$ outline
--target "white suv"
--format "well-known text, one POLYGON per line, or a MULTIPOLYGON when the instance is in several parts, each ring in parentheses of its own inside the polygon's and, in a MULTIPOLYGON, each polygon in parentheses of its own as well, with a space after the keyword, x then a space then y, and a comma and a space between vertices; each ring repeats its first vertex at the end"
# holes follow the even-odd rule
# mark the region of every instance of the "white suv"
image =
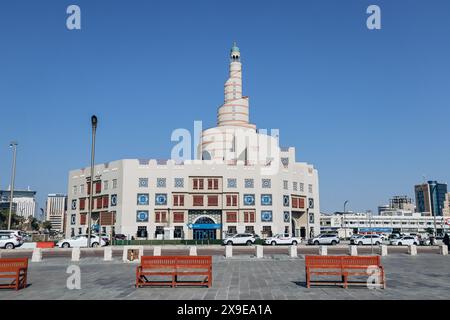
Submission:
POLYGON ((22 244, 16 235, 12 233, 0 233, 0 248, 9 249, 14 249, 14 248, 19 246, 22 244))
POLYGON ((231 245, 242 244, 251 245, 255 243, 256 239, 254 235, 250 234, 236 234, 234 235, 230 235, 226 237, 223 241, 224 244, 227 245, 231 245))
POLYGON ((308 244, 320 245, 327 244, 335 245, 339 243, 340 241, 339 237, 335 234, 322 234, 317 237, 313 238, 311 238, 308 240, 308 244))
POLYGON ((399 239, 392 240, 391 239, 390 244, 395 246, 410 245, 418 245, 419 243, 418 239, 413 236, 404 236, 399 239))
POLYGON ((265 239, 265 244, 278 245, 296 245, 301 243, 301 238, 299 238, 293 237, 288 234, 277 234, 272 237, 265 239))
POLYGON ((382 238, 378 235, 374 235, 365 235, 361 237, 355 239, 351 239, 350 243, 352 244, 361 245, 372 245, 370 244, 377 245, 381 245, 382 241, 382 238))
MULTIPOLYGON (((61 248, 78 247, 87 247, 88 237, 87 235, 79 235, 69 239, 64 239, 59 241, 56 245, 57 246, 61 248)), ((99 237, 97 236, 92 235, 91 238, 91 247, 98 247, 99 245, 99 237)), ((102 239, 101 242, 101 246, 107 246, 106 242, 102 239)))

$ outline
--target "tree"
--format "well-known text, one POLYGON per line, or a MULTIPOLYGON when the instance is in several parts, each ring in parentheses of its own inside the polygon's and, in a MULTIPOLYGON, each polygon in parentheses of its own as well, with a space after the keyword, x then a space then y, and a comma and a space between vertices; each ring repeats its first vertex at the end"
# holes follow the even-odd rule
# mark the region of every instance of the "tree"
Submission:
POLYGON ((42 224, 42 228, 49 231, 52 229, 52 223, 49 221, 44 221, 42 224))

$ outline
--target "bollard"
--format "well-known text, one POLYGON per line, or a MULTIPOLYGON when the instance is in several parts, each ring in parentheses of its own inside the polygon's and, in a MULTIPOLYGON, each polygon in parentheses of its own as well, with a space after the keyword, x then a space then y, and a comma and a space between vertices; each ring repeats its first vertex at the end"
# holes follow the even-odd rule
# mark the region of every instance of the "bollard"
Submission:
POLYGON ((161 246, 156 246, 154 247, 153 256, 161 256, 161 246))
POLYGON ((104 247, 104 261, 112 261, 112 247, 108 246, 106 247, 104 247))
POLYGON ((291 247, 290 245, 289 254, 291 258, 296 258, 298 257, 297 250, 297 245, 292 245, 291 247))
POLYGON ((259 258, 263 258, 263 246, 261 245, 257 245, 256 248, 256 257, 259 258))
POLYGON ((446 245, 441 245, 440 248, 440 254, 443 255, 448 255, 448 246, 446 245))
POLYGON ((353 245, 350 245, 349 248, 349 255, 352 256, 358 256, 357 246, 353 245))
POLYGON ((233 249, 232 245, 226 245, 225 248, 225 257, 228 258, 232 258, 233 254, 233 249))
POLYGON ((74 247, 76 248, 72 248, 72 256, 71 260, 74 261, 79 261, 80 259, 80 257, 81 253, 80 248, 74 247))
POLYGON ((191 246, 190 248, 189 255, 192 256, 197 256, 197 247, 195 246, 191 246))
POLYGON ((124 246, 123 249, 123 256, 122 258, 123 262, 128 263, 139 263, 144 253, 144 247, 142 246, 124 246))
POLYGON ((388 247, 385 245, 381 245, 381 256, 387 256, 388 254, 388 247))
POLYGON ((42 261, 42 249, 40 248, 35 248, 33 251, 32 256, 32 260, 30 261, 34 262, 38 262, 42 261))
POLYGON ((319 255, 324 256, 328 255, 327 254, 327 247, 322 245, 319 247, 319 255))
POLYGON ((409 255, 414 256, 418 255, 417 254, 417 246, 415 245, 411 245, 409 246, 408 247, 408 251, 409 255))

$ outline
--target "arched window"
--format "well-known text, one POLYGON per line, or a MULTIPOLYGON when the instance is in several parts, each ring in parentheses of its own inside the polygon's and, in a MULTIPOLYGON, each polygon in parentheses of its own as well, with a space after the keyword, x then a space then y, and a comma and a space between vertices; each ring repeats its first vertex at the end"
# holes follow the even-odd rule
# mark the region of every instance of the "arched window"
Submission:
POLYGON ((202 217, 198 219, 197 219, 195 223, 196 224, 215 224, 215 223, 211 218, 207 217, 202 217))

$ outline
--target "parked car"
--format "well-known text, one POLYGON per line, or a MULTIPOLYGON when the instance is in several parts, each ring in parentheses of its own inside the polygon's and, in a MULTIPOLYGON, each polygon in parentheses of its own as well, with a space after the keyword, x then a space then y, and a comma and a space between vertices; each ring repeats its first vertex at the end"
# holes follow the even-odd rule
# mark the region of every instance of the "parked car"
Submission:
POLYGON ((372 245, 370 244, 376 245, 380 245, 382 242, 382 240, 380 236, 376 234, 371 234, 373 235, 365 235, 361 237, 354 239, 350 241, 351 244, 362 245, 372 245))
POLYGON ((396 239, 391 240, 390 243, 392 245, 398 246, 407 245, 418 245, 419 242, 417 238, 412 236, 403 236, 402 238, 396 239))
POLYGON ((308 241, 308 244, 313 245, 311 244, 317 245, 328 244, 335 245, 339 243, 340 241, 339 237, 335 234, 322 234, 314 238, 310 238, 308 241))
POLYGON ((350 242, 353 240, 363 237, 363 235, 359 234, 353 234, 350 238, 350 242))
POLYGON ((291 245, 289 244, 296 245, 300 243, 301 243, 301 238, 293 237, 288 234, 277 234, 272 237, 265 239, 265 244, 276 245, 291 245))
MULTIPOLYGON (((88 235, 79 235, 69 239, 64 239, 57 242, 56 246, 61 247, 59 248, 80 247, 87 247, 88 237, 88 235)), ((98 236, 92 235, 91 238, 91 247, 98 247, 100 242, 98 236)), ((101 246, 106 246, 106 242, 102 239, 101 242, 101 246)))
POLYGON ((23 238, 25 234, 22 231, 18 230, 0 230, 0 235, 10 235, 10 234, 14 235, 21 245, 24 243, 24 238, 23 238))
POLYGON ((114 240, 127 240, 127 236, 123 234, 115 234, 114 238, 113 236, 114 240))
POLYGON ((245 233, 241 234, 236 234, 231 236, 227 236, 223 241, 224 244, 229 245, 236 245, 240 244, 251 245, 255 243, 256 239, 256 237, 252 234, 245 233))
POLYGON ((9 249, 13 249, 22 245, 22 244, 19 240, 17 235, 13 233, 0 233, 0 248, 9 249))

